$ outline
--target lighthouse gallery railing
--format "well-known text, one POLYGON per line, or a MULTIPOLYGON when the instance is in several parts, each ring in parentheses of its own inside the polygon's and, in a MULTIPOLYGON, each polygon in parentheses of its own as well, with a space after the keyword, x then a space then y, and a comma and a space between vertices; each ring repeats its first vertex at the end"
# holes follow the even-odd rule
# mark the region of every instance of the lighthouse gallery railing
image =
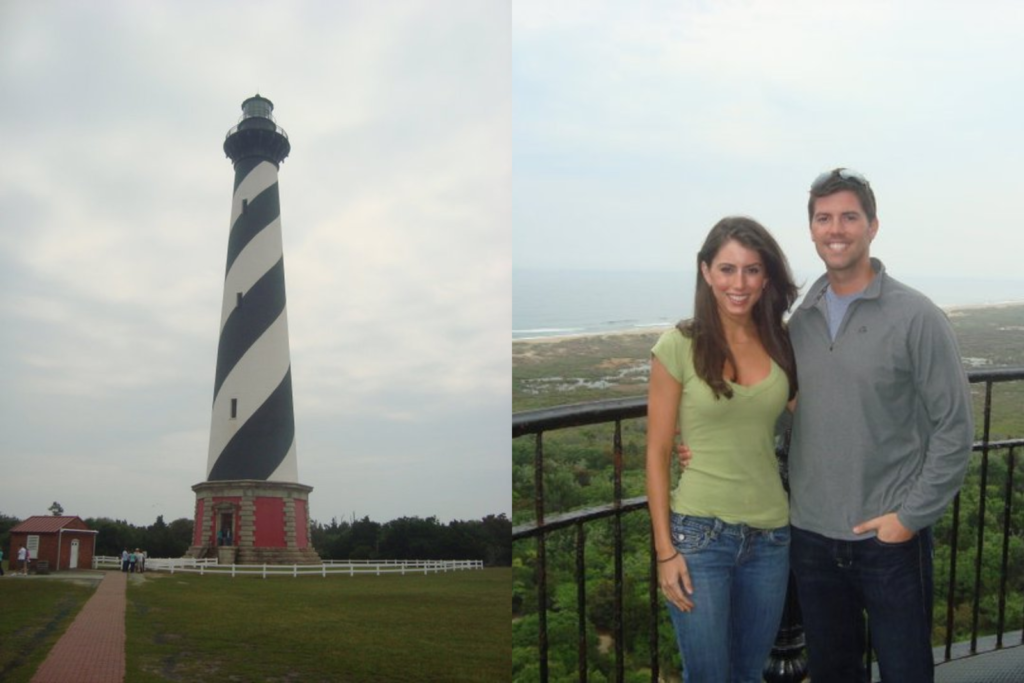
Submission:
MULTIPOLYGON (((534 520, 513 528, 513 543, 524 543, 531 539, 536 542, 535 573, 539 625, 537 647, 540 681, 548 681, 549 638, 546 615, 552 588, 548 584, 547 538, 561 529, 575 529, 575 564, 577 615, 577 661, 579 681, 588 680, 588 654, 585 538, 587 526, 600 520, 611 520, 614 552, 614 579, 613 632, 615 664, 614 680, 624 680, 625 668, 623 602, 623 517, 636 513, 646 514, 646 497, 623 498, 623 462, 622 422, 646 416, 646 398, 636 398, 593 402, 513 414, 512 438, 534 437, 534 520), (596 424, 613 424, 613 499, 605 505, 553 515, 545 513, 544 460, 544 433, 551 431, 596 424)), ((996 632, 988 648, 1024 644, 1024 624, 1006 624, 1008 569, 1011 540, 1011 515, 1014 489, 1023 487, 1014 480, 1015 455, 1024 447, 1024 434, 995 441, 991 440, 992 391, 994 384, 1024 381, 1024 368, 967 372, 971 383, 984 388, 980 438, 972 449, 980 461, 977 520, 985 520, 987 504, 1002 505, 1002 540, 996 632), (1006 473, 1001 497, 988 492, 989 459, 994 453, 1006 458, 1006 473)), ((963 489, 947 513, 951 518, 949 549, 945 640, 940 659, 946 661, 979 653, 979 606, 981 602, 982 558, 985 537, 979 528, 973 566, 970 642, 954 649, 954 599, 957 588, 958 540, 962 522, 960 509, 963 489)), ((651 681, 659 681, 658 618, 661 602, 657 587, 657 570, 652 551, 649 569, 649 644, 651 681)), ((1013 405, 1012 409, 1024 413, 1024 405, 1013 405)))

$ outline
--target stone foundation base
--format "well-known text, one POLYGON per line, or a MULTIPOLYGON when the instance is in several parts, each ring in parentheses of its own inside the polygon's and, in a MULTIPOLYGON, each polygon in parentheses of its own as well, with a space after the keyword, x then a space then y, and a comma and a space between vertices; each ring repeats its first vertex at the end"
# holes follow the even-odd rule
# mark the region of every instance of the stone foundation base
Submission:
POLYGON ((321 564, 322 560, 313 548, 291 550, 287 549, 263 548, 251 548, 245 550, 239 549, 236 558, 236 564, 268 564, 301 565, 321 564))
POLYGON ((274 565, 321 565, 322 560, 314 549, 251 548, 243 550, 237 547, 229 547, 193 546, 186 552, 185 557, 200 559, 207 558, 217 558, 219 565, 259 565, 263 564, 274 565))
POLYGON ((213 557, 218 557, 217 548, 212 546, 191 546, 186 552, 184 556, 187 558, 201 559, 205 559, 213 557))
POLYGON ((197 499, 193 545, 186 554, 187 557, 202 558, 216 557, 221 564, 252 564, 319 564, 321 559, 309 543, 308 495, 313 489, 302 484, 256 480, 207 481, 193 486, 197 499))

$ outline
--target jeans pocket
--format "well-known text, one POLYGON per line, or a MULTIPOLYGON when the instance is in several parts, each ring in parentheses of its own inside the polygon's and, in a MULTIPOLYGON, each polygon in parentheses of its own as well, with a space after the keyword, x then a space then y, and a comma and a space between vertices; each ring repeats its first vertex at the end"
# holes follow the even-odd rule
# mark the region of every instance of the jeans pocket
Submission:
POLYGON ((769 545, 774 546, 789 546, 791 541, 791 535, 790 528, 787 524, 787 526, 770 529, 765 531, 765 536, 769 545))
POLYGON ((685 515, 673 514, 671 518, 671 529, 674 546, 682 554, 690 554, 706 549, 713 539, 714 523, 713 519, 685 515))
POLYGON ((883 541, 876 536, 875 536, 870 539, 876 546, 887 549, 897 549, 908 548, 914 546, 918 539, 918 534, 914 534, 911 538, 900 542, 889 542, 883 541))

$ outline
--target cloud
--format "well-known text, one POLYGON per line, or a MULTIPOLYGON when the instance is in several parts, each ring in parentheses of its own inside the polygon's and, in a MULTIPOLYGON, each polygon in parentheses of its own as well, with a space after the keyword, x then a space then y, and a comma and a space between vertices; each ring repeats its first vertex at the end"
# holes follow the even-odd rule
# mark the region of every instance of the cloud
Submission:
POLYGON ((313 514, 340 498, 361 509, 365 487, 350 487, 358 476, 388 482, 411 495, 387 496, 376 508, 379 520, 409 514, 470 517, 508 510, 508 414, 510 302, 510 118, 508 10, 503 2, 444 3, 403 1, 387 3, 107 3, 99 10, 64 1, 46 5, 6 4, 0 11, 0 86, 9 96, 0 112, 7 162, 0 170, 0 273, 5 391, 0 420, 5 439, 0 464, 6 473, 18 462, 20 475, 0 481, 3 513, 38 513, 37 499, 57 497, 72 514, 118 516, 145 523, 157 503, 172 516, 189 516, 205 465, 233 171, 220 146, 244 99, 258 91, 270 98, 293 147, 279 174, 301 477, 314 477, 313 514), (440 479, 428 497, 410 494, 431 469, 464 473, 440 479), (98 472, 100 483, 90 492, 79 491, 85 472, 98 472), (489 452, 487 468, 474 467, 481 452, 489 452))
MULTIPOLYGON (((692 254, 709 227, 724 214, 751 214, 782 235, 794 266, 815 272, 820 266, 803 240, 802 196, 815 173, 841 164, 858 168, 874 180, 884 226, 878 245, 894 272, 985 274, 993 267, 986 245, 1000 239, 996 225, 1013 209, 1005 200, 1021 137, 1012 113, 1019 109, 1019 93, 1004 86, 1024 76, 1018 34, 1024 26, 1024 12, 1009 2, 992 3, 982 14, 953 1, 845 4, 756 0, 708 3, 647 2, 626 8, 614 3, 546 3, 525 1, 513 12, 514 163, 514 261, 521 267, 645 269, 677 267, 677 254, 692 254), (964 224, 983 230, 986 237, 951 251, 947 245, 961 242, 964 224), (919 240, 920 225, 927 225, 929 240, 919 240)), ((1007 256, 998 270, 1015 272, 1007 256)))

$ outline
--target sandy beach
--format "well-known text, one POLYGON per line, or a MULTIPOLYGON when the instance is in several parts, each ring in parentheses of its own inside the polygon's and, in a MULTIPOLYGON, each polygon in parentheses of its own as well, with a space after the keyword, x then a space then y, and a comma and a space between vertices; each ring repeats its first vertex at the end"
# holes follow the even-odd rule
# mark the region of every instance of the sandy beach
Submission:
POLYGON ((673 326, 667 324, 663 326, 655 326, 622 330, 617 330, 595 333, 585 333, 557 336, 538 337, 512 340, 513 345, 524 344, 546 344, 562 342, 575 339, 602 338, 610 338, 624 336, 631 336, 640 337, 658 335, 673 326))
POLYGON ((1024 323, 1024 300, 1017 300, 998 303, 984 304, 973 304, 942 307, 950 316, 960 315, 966 312, 978 310, 993 309, 1007 309, 1022 308, 1022 313, 1021 322, 1024 323))

